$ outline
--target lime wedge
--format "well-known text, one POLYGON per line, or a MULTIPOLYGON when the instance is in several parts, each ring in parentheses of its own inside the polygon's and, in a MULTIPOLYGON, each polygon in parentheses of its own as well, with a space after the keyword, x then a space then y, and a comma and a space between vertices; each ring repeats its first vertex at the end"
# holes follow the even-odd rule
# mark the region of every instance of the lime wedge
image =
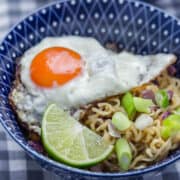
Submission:
POLYGON ((58 161, 63 162, 72 166, 77 167, 87 167, 98 163, 107 158, 113 149, 113 145, 108 144, 103 138, 79 123, 79 122, 72 117, 66 112, 61 109, 54 104, 51 104, 46 111, 43 118, 42 125, 42 130, 41 134, 44 147, 49 155, 54 159, 58 161))

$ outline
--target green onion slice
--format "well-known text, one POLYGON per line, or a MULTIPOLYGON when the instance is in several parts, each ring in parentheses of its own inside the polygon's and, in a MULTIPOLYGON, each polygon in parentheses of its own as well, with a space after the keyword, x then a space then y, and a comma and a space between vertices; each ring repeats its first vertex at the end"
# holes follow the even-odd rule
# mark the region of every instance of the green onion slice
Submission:
POLYGON ((167 139, 171 136, 171 132, 172 130, 170 127, 162 126, 161 131, 161 135, 163 139, 167 139))
POLYGON ((151 109, 150 109, 153 105, 154 107, 154 104, 152 100, 150 99, 145 99, 138 97, 134 97, 133 100, 134 98, 134 103, 135 107, 138 112, 150 113, 151 111, 151 109))
POLYGON ((131 122, 125 114, 121 112, 117 112, 113 115, 112 119, 112 123, 118 130, 123 131, 129 128, 131 124, 131 122))
POLYGON ((163 125, 166 126, 173 127, 171 126, 176 126, 180 125, 180 115, 177 114, 173 114, 167 117, 167 118, 163 120, 163 125))
POLYGON ((132 160, 132 154, 130 146, 127 141, 126 139, 122 138, 117 140, 115 145, 115 149, 117 156, 120 168, 123 170, 128 170, 132 160))
POLYGON ((133 99, 133 95, 129 92, 125 94, 122 98, 122 105, 127 113, 129 118, 132 119, 133 119, 136 113, 136 110, 133 99))
POLYGON ((163 107, 161 108, 165 108, 168 107, 169 103, 168 93, 164 90, 159 90, 155 95, 155 100, 158 106, 163 107))
POLYGON ((176 114, 173 114, 167 117, 167 118, 163 120, 163 122, 161 130, 161 136, 165 139, 169 138, 172 135, 178 133, 176 132, 180 132, 180 115, 176 114))

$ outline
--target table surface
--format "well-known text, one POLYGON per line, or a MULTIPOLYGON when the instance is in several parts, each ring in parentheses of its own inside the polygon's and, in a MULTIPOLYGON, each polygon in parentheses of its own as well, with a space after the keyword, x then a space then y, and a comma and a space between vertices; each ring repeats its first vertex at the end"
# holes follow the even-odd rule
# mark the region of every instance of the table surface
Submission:
MULTIPOLYGON (((34 180, 38 179, 45 180, 56 180, 60 178, 50 172, 45 171, 23 151, 4 131, 4 130, 0 123, 0 180, 34 180)), ((0 0, 1 3, 0 7, 0 40, 4 36, 9 28, 14 24, 19 21, 25 16, 39 7, 53 1, 49 0, 33 0, 29 1, 23 0, 0 0)), ((176 180, 180 179, 180 161, 173 164, 165 169, 155 176, 153 177, 145 176, 137 179, 152 180, 156 180, 154 179, 163 180, 176 180)), ((162 8, 171 14, 180 17, 180 0, 143 0, 162 8)))

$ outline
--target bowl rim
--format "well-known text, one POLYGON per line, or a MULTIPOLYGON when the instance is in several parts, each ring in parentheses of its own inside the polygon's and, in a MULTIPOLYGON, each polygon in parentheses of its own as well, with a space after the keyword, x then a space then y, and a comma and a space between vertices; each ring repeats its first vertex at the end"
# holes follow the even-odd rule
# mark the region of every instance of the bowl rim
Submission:
MULTIPOLYGON (((108 172, 95 172, 87 170, 76 168, 53 160, 39 153, 32 149, 28 146, 24 144, 18 139, 16 137, 9 129, 8 127, 3 120, 1 116, 0 117, 0 122, 4 128, 5 130, 16 143, 34 160, 37 161, 37 160, 45 163, 49 165, 53 168, 59 169, 63 169, 63 171, 69 171, 73 173, 79 174, 91 177, 127 177, 141 175, 141 176, 147 173, 148 173, 159 170, 175 162, 180 159, 180 153, 174 157, 166 161, 164 161, 159 164, 152 165, 146 168, 141 169, 137 170, 133 170, 125 172, 112 173, 108 172)), ((49 7, 52 7, 57 4, 62 4, 65 2, 72 1, 70 0, 56 0, 56 1, 48 3, 47 4, 35 9, 33 12, 29 13, 24 17, 16 23, 9 29, 4 37, 0 42, 0 45, 4 44, 3 43, 7 38, 7 37, 18 25, 27 20, 28 17, 40 12, 40 11, 49 7)), ((138 4, 143 6, 144 7, 152 8, 157 11, 166 15, 176 22, 180 23, 180 19, 179 19, 175 16, 168 13, 160 8, 157 7, 145 2, 130 0, 121 0, 127 3, 138 3, 138 4)), ((43 169, 46 168, 41 166, 43 169)))

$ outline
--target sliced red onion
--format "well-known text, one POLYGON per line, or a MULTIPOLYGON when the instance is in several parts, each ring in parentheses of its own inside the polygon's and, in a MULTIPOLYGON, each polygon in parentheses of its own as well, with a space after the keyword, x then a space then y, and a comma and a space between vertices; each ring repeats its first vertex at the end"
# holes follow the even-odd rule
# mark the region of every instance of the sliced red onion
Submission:
POLYGON ((155 105, 156 106, 151 106, 151 112, 157 111, 159 108, 159 107, 155 105))
POLYGON ((108 124, 108 130, 109 134, 113 137, 120 138, 121 137, 119 132, 110 121, 108 124))
POLYGON ((163 120, 168 117, 171 113, 172 112, 167 111, 165 112, 161 115, 161 119, 163 120))
POLYGON ((168 95, 168 99, 171 100, 172 100, 173 95, 173 91, 171 90, 169 90, 167 91, 168 95))
POLYGON ((146 99, 151 99, 154 103, 155 101, 155 96, 153 91, 151 90, 144 90, 143 92, 142 90, 141 96, 146 99))
POLYGON ((44 152, 43 149, 42 145, 38 142, 32 141, 28 141, 29 146, 30 146, 35 150, 40 153, 43 153, 44 152))
POLYGON ((159 84, 158 80, 156 79, 151 81, 153 82, 153 83, 158 86, 159 84))
POLYGON ((167 69, 169 75, 174 76, 175 75, 177 71, 175 67, 172 65, 170 65, 167 69))

